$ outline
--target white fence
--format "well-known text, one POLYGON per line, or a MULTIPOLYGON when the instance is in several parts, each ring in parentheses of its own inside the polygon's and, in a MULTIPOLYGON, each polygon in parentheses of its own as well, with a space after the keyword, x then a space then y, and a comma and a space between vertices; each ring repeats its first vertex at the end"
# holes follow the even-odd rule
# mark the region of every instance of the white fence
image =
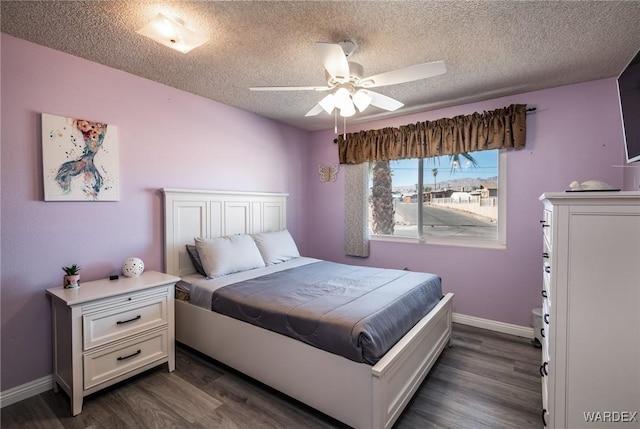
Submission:
POLYGON ((436 198, 431 200, 431 205, 446 207, 471 213, 491 219, 493 221, 497 221, 498 215, 498 198, 494 197, 482 198, 478 196, 470 196, 469 199, 436 198))

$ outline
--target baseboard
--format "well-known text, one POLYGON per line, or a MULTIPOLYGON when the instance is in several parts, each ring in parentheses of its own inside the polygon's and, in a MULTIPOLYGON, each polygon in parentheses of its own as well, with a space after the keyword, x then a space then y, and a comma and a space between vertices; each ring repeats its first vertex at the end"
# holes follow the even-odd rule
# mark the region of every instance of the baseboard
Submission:
POLYGON ((524 326, 517 325, 466 315, 456 313, 452 313, 452 320, 453 322, 499 332, 521 337, 533 339, 534 335, 533 328, 524 326))
MULTIPOLYGON (((486 319, 456 313, 452 313, 452 318, 453 322, 485 329, 521 337, 530 338, 534 338, 533 328, 527 327, 486 319)), ((53 379, 52 374, 41 378, 7 390, 0 393, 0 408, 4 407, 44 392, 53 388, 53 379)))
POLYGON ((0 392, 0 408, 13 404, 20 401, 47 391, 53 388, 53 378, 51 374, 16 387, 0 392))

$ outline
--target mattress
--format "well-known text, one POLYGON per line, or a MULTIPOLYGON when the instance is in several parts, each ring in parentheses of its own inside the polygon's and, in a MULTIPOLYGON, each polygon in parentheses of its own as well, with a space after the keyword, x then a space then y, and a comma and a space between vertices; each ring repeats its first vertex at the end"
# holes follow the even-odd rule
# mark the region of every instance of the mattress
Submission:
POLYGON ((196 294, 200 302, 211 296, 209 303, 211 310, 299 340, 311 345, 355 361, 373 365, 407 332, 435 306, 442 297, 441 280, 437 275, 399 270, 354 266, 306 258, 299 258, 289 264, 280 264, 252 271, 259 272, 239 274, 240 279, 218 279, 206 282, 199 281, 192 284, 191 301, 196 294), (202 290, 202 284, 208 290, 205 294, 202 290))

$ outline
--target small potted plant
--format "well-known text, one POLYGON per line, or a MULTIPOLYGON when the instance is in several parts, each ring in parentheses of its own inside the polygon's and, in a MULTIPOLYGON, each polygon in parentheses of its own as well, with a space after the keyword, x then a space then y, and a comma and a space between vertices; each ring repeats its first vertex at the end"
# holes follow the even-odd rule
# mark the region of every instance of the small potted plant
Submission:
POLYGON ((62 269, 65 273, 64 280, 64 288, 78 288, 80 279, 79 270, 80 272, 81 267, 76 264, 71 265, 73 266, 66 267, 62 267, 62 269))

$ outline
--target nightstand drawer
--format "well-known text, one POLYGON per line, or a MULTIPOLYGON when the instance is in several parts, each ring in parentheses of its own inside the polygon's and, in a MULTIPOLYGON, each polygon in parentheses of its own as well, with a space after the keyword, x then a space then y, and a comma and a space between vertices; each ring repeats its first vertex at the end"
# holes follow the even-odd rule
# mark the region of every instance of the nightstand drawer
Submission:
POLYGON ((168 357, 168 330, 163 329, 144 336, 134 338, 118 345, 93 352, 84 354, 84 389, 88 389, 151 363, 168 357))
POLYGON ((83 326, 84 350, 88 350, 107 343, 157 327, 167 323, 167 307, 168 297, 161 295, 149 300, 135 303, 130 305, 124 305, 105 311, 83 315, 83 326))

